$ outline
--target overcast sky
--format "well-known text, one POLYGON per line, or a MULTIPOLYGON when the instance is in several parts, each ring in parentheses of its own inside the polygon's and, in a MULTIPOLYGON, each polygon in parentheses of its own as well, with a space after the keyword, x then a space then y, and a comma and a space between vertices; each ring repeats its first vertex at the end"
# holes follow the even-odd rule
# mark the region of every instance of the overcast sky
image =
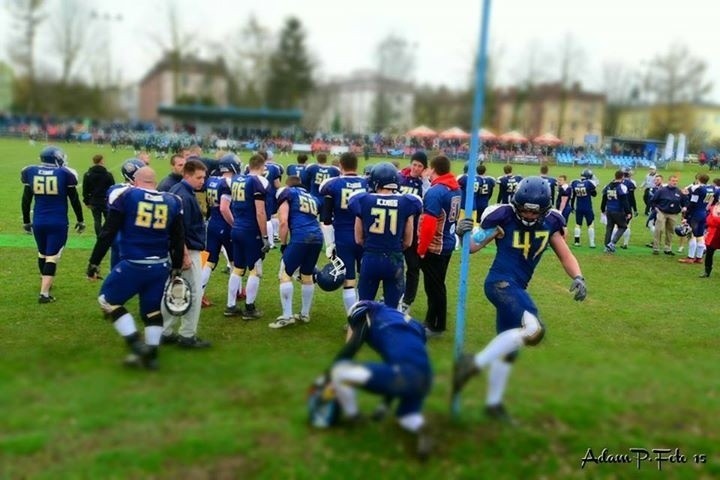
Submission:
MULTIPOLYGON (((373 55, 376 45, 389 34, 394 33, 417 45, 414 82, 458 86, 467 82, 477 41, 482 0, 448 0, 444 2, 425 2, 418 0, 259 0, 176 0, 184 27, 202 38, 222 41, 241 28, 251 13, 273 32, 279 32, 286 17, 296 15, 305 27, 309 48, 320 62, 319 76, 345 74, 359 68, 371 68, 375 65, 373 55)), ((584 53, 584 67, 580 77, 585 88, 599 90, 604 86, 600 75, 605 62, 622 63, 632 68, 667 50, 672 43, 685 43, 693 55, 703 58, 709 65, 709 79, 714 81, 720 74, 720 61, 717 54, 717 25, 720 18, 720 3, 712 0, 686 0, 679 2, 648 0, 494 0, 490 20, 491 51, 499 52, 498 79, 501 84, 511 83, 520 73, 529 48, 535 48, 541 55, 549 79, 557 78, 559 59, 557 52, 568 34, 584 53)), ((122 21, 100 23, 112 33, 113 64, 122 65, 122 79, 127 82, 138 80, 161 55, 151 39, 151 33, 168 27, 163 0, 85 0, 96 10, 122 17, 122 21)), ((7 11, 0 8, 0 55, 6 59, 8 23, 7 11)), ((708 99, 720 103, 720 81, 708 99)), ((47 58, 49 54, 46 43, 38 55, 47 58)), ((63 0, 47 0, 50 8, 63 0)))

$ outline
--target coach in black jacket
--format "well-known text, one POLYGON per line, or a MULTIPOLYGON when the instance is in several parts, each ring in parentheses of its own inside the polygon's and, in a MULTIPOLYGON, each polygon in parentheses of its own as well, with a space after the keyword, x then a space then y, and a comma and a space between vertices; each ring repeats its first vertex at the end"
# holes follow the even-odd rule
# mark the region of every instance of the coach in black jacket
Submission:
POLYGON ((91 210, 93 218, 95 234, 98 236, 100 232, 103 220, 107 218, 107 193, 109 188, 115 184, 114 176, 105 168, 103 156, 98 154, 93 157, 93 164, 84 175, 82 188, 83 202, 91 210))

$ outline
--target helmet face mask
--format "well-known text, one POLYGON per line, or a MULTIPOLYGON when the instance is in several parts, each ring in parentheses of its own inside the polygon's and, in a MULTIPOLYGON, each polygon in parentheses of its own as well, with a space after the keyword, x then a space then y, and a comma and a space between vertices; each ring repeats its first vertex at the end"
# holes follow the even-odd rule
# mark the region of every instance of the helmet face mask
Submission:
POLYGON ((337 256, 333 256, 330 260, 330 263, 327 264, 320 269, 316 269, 314 276, 315 283, 324 291, 334 291, 341 287, 345 281, 346 269, 344 262, 337 256))
POLYGON ((541 177, 536 176, 525 178, 519 183, 511 204, 517 219, 523 225, 527 227, 531 227, 542 223, 545 215, 551 208, 551 203, 550 188, 548 182, 541 177))
POLYGON ((179 276, 173 276, 168 279, 165 285, 163 297, 163 302, 168 312, 175 316, 181 316, 188 312, 192 304, 192 297, 190 285, 187 280, 179 276))

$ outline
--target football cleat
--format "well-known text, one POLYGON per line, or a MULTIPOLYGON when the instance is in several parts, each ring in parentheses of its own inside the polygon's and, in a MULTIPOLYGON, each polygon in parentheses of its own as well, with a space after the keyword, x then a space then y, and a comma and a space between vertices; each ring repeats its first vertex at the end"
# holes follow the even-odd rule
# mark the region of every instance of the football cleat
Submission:
POLYGON ((235 305, 233 306, 227 306, 222 314, 226 317, 241 316, 244 312, 239 308, 235 305))
POLYGON ((458 394, 469 380, 474 376, 480 373, 480 370, 475 363, 474 355, 464 353, 455 361, 453 369, 453 395, 458 394))
POLYGON ((495 405, 486 405, 485 409, 485 413, 488 418, 510 425, 516 425, 516 423, 507 411, 502 403, 495 405))
POLYGON ((295 320, 305 324, 310 323, 310 319, 309 315, 297 314, 296 314, 293 316, 294 320, 295 320))
POLYGON ((241 315, 243 320, 254 320, 258 319, 262 317, 262 311, 255 309, 249 310, 251 309, 245 309, 247 310, 243 311, 241 315))
POLYGON ((281 316, 276 318, 275 322, 268 324, 269 327, 274 329, 278 329, 283 328, 287 326, 295 324, 295 320, 293 317, 287 318, 281 316))
POLYGON ((56 297, 49 295, 44 295, 40 294, 38 298, 38 302, 39 304, 43 304, 52 303, 56 301, 56 297))

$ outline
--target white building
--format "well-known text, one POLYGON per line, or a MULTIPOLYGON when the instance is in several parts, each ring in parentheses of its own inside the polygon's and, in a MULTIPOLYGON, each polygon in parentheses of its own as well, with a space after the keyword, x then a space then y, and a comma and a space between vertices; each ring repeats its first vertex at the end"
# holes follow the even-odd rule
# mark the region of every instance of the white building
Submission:
POLYGON ((330 132, 338 122, 343 133, 373 133, 378 98, 384 98, 384 107, 388 113, 388 127, 394 130, 403 131, 413 126, 414 90, 412 83, 380 77, 375 71, 363 70, 354 72, 346 77, 334 78, 325 84, 320 84, 306 109, 305 123, 307 128, 330 132))

